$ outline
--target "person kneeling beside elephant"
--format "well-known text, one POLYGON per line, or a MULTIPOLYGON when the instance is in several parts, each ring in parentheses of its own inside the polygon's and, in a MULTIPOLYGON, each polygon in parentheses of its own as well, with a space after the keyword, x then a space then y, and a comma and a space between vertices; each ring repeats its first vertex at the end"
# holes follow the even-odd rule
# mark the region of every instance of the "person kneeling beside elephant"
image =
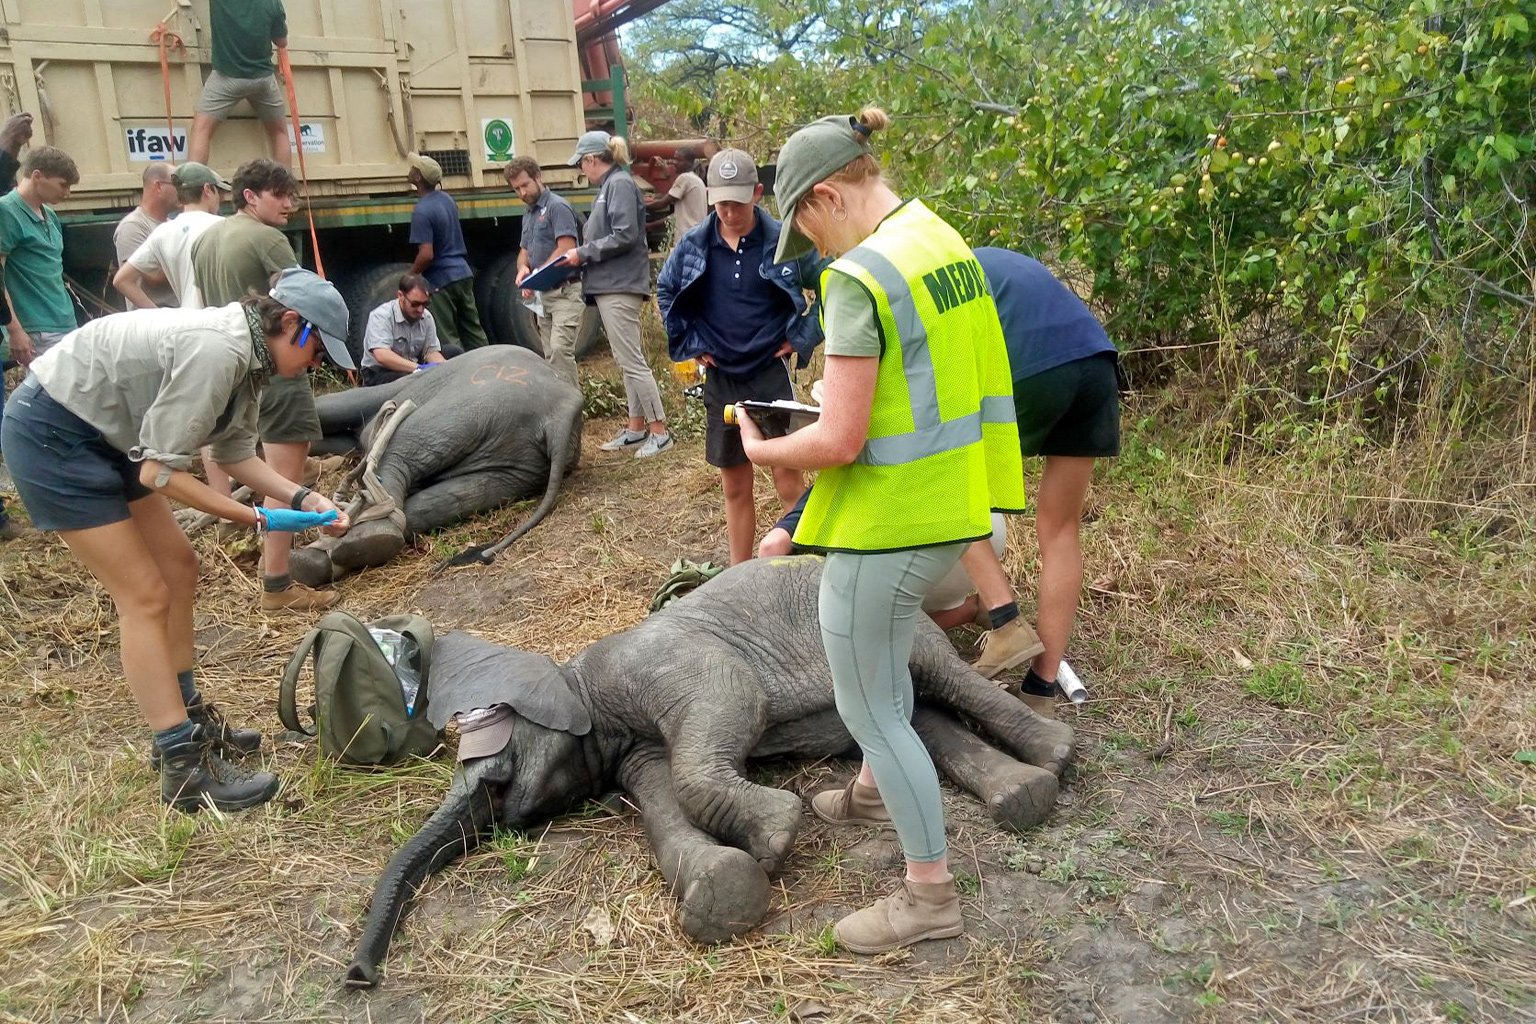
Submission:
POLYGON ((362 385, 369 386, 390 383, 403 377, 432 367, 463 352, 458 346, 441 344, 430 308, 430 286, 421 274, 407 273, 401 276, 396 297, 383 303, 370 312, 363 341, 365 351, 361 366, 362 385))

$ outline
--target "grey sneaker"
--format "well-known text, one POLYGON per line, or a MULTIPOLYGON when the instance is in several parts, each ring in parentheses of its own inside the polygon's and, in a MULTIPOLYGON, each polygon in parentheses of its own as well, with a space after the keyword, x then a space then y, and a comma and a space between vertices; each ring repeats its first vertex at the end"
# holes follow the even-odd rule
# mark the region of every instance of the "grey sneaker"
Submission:
POLYGON ((613 439, 600 445, 600 449, 606 451, 613 451, 624 450, 641 444, 648 439, 649 435, 646 431, 632 431, 626 428, 620 431, 613 439))
POLYGON ((635 452, 635 458, 648 458, 669 450, 674 444, 670 433, 660 434, 652 434, 648 436, 635 452))

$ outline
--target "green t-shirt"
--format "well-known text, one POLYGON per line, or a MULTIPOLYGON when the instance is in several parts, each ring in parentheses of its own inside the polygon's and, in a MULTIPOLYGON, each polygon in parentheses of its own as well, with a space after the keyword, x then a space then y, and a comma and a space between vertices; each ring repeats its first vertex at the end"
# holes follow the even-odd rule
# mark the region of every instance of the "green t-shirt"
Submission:
POLYGON ((213 69, 227 77, 250 79, 267 77, 273 73, 272 58, 273 42, 287 37, 286 17, 281 0, 211 0, 212 58, 213 69))
POLYGON ((826 354, 840 356, 879 357, 883 350, 882 335, 874 299, 855 279, 837 271, 826 273, 824 280, 824 322, 826 354))
POLYGON ((77 328, 74 309, 63 279, 63 239, 60 221, 51 208, 44 207, 42 218, 25 202, 18 188, 0 198, 0 255, 5 256, 4 285, 11 298, 13 312, 23 329, 29 334, 40 332, 66 333, 77 328))
POLYGON ((240 300, 253 290, 261 295, 269 292, 271 276, 278 271, 299 265, 293 250, 283 232, 248 215, 237 213, 204 231, 193 244, 192 261, 195 278, 206 307, 222 306, 240 300))

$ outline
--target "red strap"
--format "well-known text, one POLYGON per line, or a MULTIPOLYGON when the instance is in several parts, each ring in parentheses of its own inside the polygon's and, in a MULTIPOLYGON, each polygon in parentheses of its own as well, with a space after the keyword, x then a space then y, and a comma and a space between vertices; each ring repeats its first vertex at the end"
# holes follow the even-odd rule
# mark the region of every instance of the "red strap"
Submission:
POLYGON ((158 48, 168 132, 167 144, 174 154, 174 123, 169 58, 170 51, 175 50, 185 57, 186 51, 183 39, 177 34, 170 30, 162 20, 151 34, 151 42, 156 44, 158 48))
POLYGON ((279 66, 284 82, 292 122, 294 139, 293 146, 296 151, 306 198, 305 207, 308 220, 317 274, 324 279, 325 275, 312 208, 309 202, 307 174, 304 155, 301 122, 292 69, 287 47, 278 47, 277 51, 279 66))

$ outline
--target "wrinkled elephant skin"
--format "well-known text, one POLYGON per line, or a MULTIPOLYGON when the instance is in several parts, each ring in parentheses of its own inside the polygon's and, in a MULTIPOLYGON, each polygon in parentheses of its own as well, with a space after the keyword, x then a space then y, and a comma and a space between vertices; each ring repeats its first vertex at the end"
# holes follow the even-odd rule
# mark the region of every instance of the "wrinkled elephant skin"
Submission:
POLYGON ((400 552, 410 536, 444 527, 509 502, 543 495, 543 500, 519 529, 531 528, 553 508, 563 476, 577 465, 580 446, 582 397, 579 389, 557 376, 538 355, 518 346, 490 346, 470 352, 394 383, 318 397, 316 402, 325 438, 315 450, 334 452, 364 449, 380 425, 376 416, 386 401, 412 401, 417 408, 402 422, 379 461, 376 477, 405 516, 404 530, 388 519, 360 520, 343 538, 322 540, 293 552, 292 575, 306 585, 321 586, 353 570, 384 564, 400 552))
MULTIPOLYGON (((459 636, 489 653, 476 672, 455 669, 431 679, 438 722, 454 711, 455 679, 500 677, 498 702, 513 707, 511 739, 496 753, 466 760, 439 809, 394 855, 377 883, 367 924, 346 980, 355 987, 373 986, 395 928, 424 877, 460 856, 496 828, 527 830, 619 786, 638 804, 656 863, 678 901, 680 925, 697 942, 721 942, 756 926, 769 907, 769 879, 783 867, 803 817, 800 797, 744 779, 741 769, 750 757, 826 758, 847 752, 855 746, 837 714, 816 612, 821 559, 808 557, 752 560, 732 568, 637 626, 599 641, 565 663, 459 636), (516 668, 493 673, 497 658, 516 668)), ((942 632, 924 617, 909 661, 917 703, 914 724, 942 773, 983 801, 995 822, 1020 830, 1042 822, 1055 803, 1059 776, 1074 755, 1074 737, 1068 725, 1042 718, 962 662, 942 632), (960 724, 957 712, 981 729, 985 739, 960 724)))

